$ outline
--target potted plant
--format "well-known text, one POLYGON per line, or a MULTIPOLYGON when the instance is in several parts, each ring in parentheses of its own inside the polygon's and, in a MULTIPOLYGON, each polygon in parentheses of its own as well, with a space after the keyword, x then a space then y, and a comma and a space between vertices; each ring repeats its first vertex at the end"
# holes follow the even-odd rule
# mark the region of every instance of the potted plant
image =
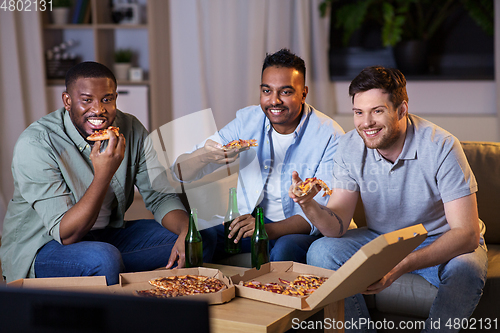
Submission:
POLYGON ((441 1, 429 0, 360 0, 356 1, 334 0, 323 0, 320 5, 320 11, 323 16, 330 5, 335 12, 334 20, 335 27, 343 32, 342 42, 347 45, 352 35, 368 22, 375 22, 380 28, 382 46, 394 48, 394 57, 398 66, 403 70, 412 74, 422 72, 426 66, 425 62, 427 57, 427 43, 436 33, 450 15, 454 13, 462 6, 478 25, 482 27, 485 32, 491 35, 493 34, 493 0, 445 0, 441 1))
POLYGON ((53 0, 52 3, 52 8, 51 13, 52 23, 55 24, 60 25, 67 24, 69 21, 71 6, 72 8, 73 4, 72 0, 53 0))
POLYGON ((114 74, 118 80, 127 80, 129 71, 132 65, 133 50, 129 49, 118 49, 115 53, 114 74))

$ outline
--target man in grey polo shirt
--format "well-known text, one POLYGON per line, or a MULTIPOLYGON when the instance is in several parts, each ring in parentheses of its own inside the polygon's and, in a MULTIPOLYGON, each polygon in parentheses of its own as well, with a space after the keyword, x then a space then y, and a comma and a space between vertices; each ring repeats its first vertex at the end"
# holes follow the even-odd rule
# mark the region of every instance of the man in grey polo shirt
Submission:
MULTIPOLYGON (((326 236, 314 242, 309 249, 307 256, 308 264, 336 270, 360 248, 381 234, 422 223, 428 231, 428 238, 415 250, 379 281, 368 287, 364 294, 375 294, 389 286, 404 273, 412 272, 420 275, 438 288, 438 293, 431 308, 425 331, 430 330, 429 320, 440 320, 442 329, 448 319, 467 318, 471 315, 480 298, 486 277, 487 263, 487 251, 483 241, 484 226, 478 217, 476 198, 477 184, 458 139, 446 131, 423 119, 408 113, 408 101, 405 76, 398 70, 376 66, 366 68, 351 82, 349 93, 352 98, 355 129, 340 138, 339 146, 334 158, 334 191, 325 207, 312 200, 317 190, 305 197, 297 198, 290 192, 290 197, 299 204, 310 221, 326 236), (366 214, 367 228, 347 230, 359 196, 361 196, 366 214)), ((359 318, 370 318, 361 293, 345 299, 346 321, 359 322, 359 318)), ((368 328, 359 326, 350 331, 366 332, 368 328)), ((293 184, 301 180, 296 172, 293 176, 293 184)))

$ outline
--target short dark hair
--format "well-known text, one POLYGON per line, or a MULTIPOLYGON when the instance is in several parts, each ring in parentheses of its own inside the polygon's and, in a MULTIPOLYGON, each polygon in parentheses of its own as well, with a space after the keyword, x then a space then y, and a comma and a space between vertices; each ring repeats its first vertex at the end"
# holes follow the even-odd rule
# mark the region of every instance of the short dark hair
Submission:
POLYGON ((266 68, 272 66, 279 67, 292 68, 296 70, 303 75, 305 83, 306 68, 304 60, 292 53, 289 49, 284 48, 272 54, 267 53, 263 64, 262 71, 262 75, 266 68))
POLYGON ((66 91, 69 91, 71 85, 75 82, 80 78, 109 78, 115 83, 115 87, 117 86, 117 82, 115 77, 113 73, 109 68, 102 64, 95 62, 89 61, 85 61, 87 62, 82 62, 70 68, 66 74, 65 81, 66 91))
POLYGON ((372 66, 364 69, 353 79, 349 87, 349 94, 354 102, 355 93, 364 92, 373 89, 381 89, 389 94, 389 99, 394 107, 399 107, 403 101, 408 101, 408 97, 406 87, 406 80, 402 72, 397 69, 387 68, 380 66, 372 66))

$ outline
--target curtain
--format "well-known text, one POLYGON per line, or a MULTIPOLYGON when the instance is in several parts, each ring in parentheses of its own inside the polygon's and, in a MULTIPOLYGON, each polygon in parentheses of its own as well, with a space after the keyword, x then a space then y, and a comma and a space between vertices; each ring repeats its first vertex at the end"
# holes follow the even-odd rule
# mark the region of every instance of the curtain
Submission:
POLYGON ((306 83, 309 87, 309 93, 306 101, 324 113, 332 116, 335 112, 333 85, 329 80, 328 67, 328 55, 329 15, 321 19, 318 7, 321 0, 170 0, 170 25, 171 51, 173 119, 211 107, 218 128, 222 127, 235 117, 235 112, 239 109, 252 104, 259 104, 259 89, 262 66, 266 53, 273 53, 282 48, 288 48, 306 61, 306 83))
POLYGON ((17 139, 24 129, 32 122, 38 119, 47 113, 46 108, 45 85, 43 69, 43 58, 41 40, 40 17, 37 12, 11 12, 1 10, 0 15, 0 141, 2 145, 0 152, 0 231, 2 227, 8 201, 12 198, 14 187, 12 175, 10 168, 14 146, 17 139))
MULTIPOLYGON (((266 54, 275 52, 286 47, 304 59, 307 67, 306 83, 309 87, 308 103, 330 116, 334 115, 333 85, 328 78, 327 58, 329 25, 328 18, 320 18, 318 7, 321 0, 169 0, 169 12, 170 30, 166 32, 171 40, 169 61, 172 69, 172 120, 211 107, 218 129, 234 118, 237 110, 246 106, 259 103, 259 89, 262 64, 266 54)), ((40 15, 36 12, 16 12, 0 11, 0 136, 2 144, 0 151, 0 216, 2 224, 8 202, 12 197, 14 187, 10 166, 15 143, 20 134, 30 124, 48 113, 44 73, 40 15)))

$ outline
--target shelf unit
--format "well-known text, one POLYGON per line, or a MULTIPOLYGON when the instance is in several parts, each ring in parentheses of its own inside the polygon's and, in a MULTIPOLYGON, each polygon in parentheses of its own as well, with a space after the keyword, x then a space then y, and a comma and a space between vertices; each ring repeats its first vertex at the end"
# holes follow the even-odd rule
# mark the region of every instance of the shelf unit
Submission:
MULTIPOLYGON (((49 49, 63 42, 65 33, 72 32, 83 37, 86 40, 93 40, 90 44, 86 43, 85 47, 94 49, 90 55, 81 60, 92 60, 102 63, 113 70, 114 58, 114 53, 117 48, 116 43, 116 36, 118 32, 126 30, 131 31, 143 31, 147 34, 149 27, 147 23, 135 25, 112 23, 111 14, 111 8, 108 1, 96 0, 89 0, 91 23, 85 24, 52 24, 50 18, 50 12, 41 12, 42 18, 43 43, 44 51, 49 49)), ((147 72, 143 81, 136 81, 132 82, 127 80, 119 81, 118 84, 123 85, 145 85, 149 84, 147 77, 147 72)), ((61 84, 62 79, 56 80, 47 80, 47 85, 61 84)), ((137 55, 140 57, 148 54, 148 46, 142 53, 137 55)))
MULTIPOLYGON (((80 45, 88 55, 81 59, 100 62, 113 70, 114 58, 114 52, 118 47, 117 42, 118 36, 126 36, 127 43, 136 43, 140 46, 147 45, 137 49, 137 53, 144 72, 144 79, 140 81, 118 80, 118 86, 147 86, 149 90, 149 129, 153 130, 171 120, 170 66, 166 60, 169 56, 169 44, 168 31, 169 27, 168 14, 169 10, 168 1, 160 0, 141 0, 137 1, 143 6, 142 24, 135 25, 125 24, 117 24, 112 22, 109 1, 99 0, 89 0, 91 23, 81 24, 66 24, 60 25, 52 24, 49 12, 41 12, 41 34, 43 49, 43 59, 45 59, 45 51, 63 42, 68 32, 83 36, 89 42, 84 45, 80 45), (140 33, 141 38, 128 38, 129 33, 135 36, 140 33)), ((64 79, 46 79, 46 87, 58 85, 64 85, 64 79)), ((136 60, 134 65, 138 65, 136 60)))

